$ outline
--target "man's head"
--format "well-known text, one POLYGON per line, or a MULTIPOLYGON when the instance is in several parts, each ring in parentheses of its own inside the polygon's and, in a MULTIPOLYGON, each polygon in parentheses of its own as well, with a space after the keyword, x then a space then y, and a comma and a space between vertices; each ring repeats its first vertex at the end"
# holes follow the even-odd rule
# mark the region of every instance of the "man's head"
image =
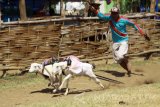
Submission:
POLYGON ((115 13, 119 13, 120 10, 118 9, 120 8, 114 7, 110 10, 111 14, 112 12, 115 13))
POLYGON ((116 21, 119 19, 119 14, 120 10, 116 7, 114 7, 110 10, 112 18, 116 21))

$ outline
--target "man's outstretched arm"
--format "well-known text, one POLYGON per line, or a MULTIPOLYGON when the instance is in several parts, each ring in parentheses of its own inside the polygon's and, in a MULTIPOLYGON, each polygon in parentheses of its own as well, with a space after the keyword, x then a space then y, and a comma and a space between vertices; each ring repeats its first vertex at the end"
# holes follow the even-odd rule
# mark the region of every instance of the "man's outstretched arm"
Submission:
POLYGON ((148 41, 150 41, 150 39, 147 34, 147 33, 144 32, 139 26, 139 25, 127 19, 126 20, 127 25, 129 25, 133 27, 137 30, 138 30, 141 35, 145 37, 144 38, 148 41))
POLYGON ((100 12, 92 6, 90 6, 90 10, 96 14, 99 18, 100 19, 104 20, 105 21, 109 21, 110 17, 110 15, 105 15, 100 12))

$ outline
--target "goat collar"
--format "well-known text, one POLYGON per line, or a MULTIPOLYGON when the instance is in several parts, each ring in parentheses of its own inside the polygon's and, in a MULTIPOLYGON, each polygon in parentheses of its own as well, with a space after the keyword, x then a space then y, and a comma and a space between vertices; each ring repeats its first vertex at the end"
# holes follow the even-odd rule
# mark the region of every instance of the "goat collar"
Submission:
POLYGON ((40 66, 38 66, 40 70, 38 72, 41 74, 43 74, 44 68, 45 68, 42 64, 41 68, 40 66))

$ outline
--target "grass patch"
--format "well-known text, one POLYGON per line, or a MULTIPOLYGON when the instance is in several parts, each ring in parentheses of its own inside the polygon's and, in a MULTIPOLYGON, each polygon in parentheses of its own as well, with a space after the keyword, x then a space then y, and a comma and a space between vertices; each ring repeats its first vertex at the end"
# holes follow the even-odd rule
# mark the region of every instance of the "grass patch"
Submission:
POLYGON ((122 107, 120 106, 126 107, 124 106, 131 107, 159 107, 160 103, 159 101, 160 99, 160 95, 159 97, 160 91, 160 83, 154 83, 154 84, 138 86, 136 87, 132 87, 117 89, 112 89, 102 91, 98 91, 93 93, 83 93, 75 95, 71 95, 62 97, 56 97, 58 98, 51 101, 46 101, 39 103, 34 103, 26 105, 22 105, 19 107, 122 107))
MULTIPOLYGON (((131 64, 131 66, 142 66, 152 64, 160 64, 160 59, 152 60, 143 60, 137 61, 136 59, 132 60, 133 59, 129 60, 131 64)), ((94 71, 108 70, 122 70, 123 71, 124 70, 119 64, 115 63, 111 64, 104 64, 96 66, 96 70, 94 71)), ((144 72, 140 69, 137 69, 134 71, 139 72, 144 72)))
POLYGON ((29 85, 40 83, 43 81, 44 83, 45 79, 44 78, 38 75, 32 74, 33 73, 29 73, 23 76, 18 76, 8 75, 5 77, 0 79, 0 90, 10 88, 14 88, 23 87, 29 85))
MULTIPOLYGON (((26 101, 18 103, 13 106, 20 107, 84 107, 122 107, 120 106, 126 107, 124 106, 131 107, 159 107, 160 103, 160 82, 156 83, 155 82, 152 78, 150 80, 150 78, 143 81, 142 85, 134 87, 108 89, 100 91, 84 92, 80 94, 70 94, 67 96, 63 96, 51 98, 49 98, 53 95, 48 94, 47 96, 45 93, 41 94, 37 93, 37 97, 36 94, 32 94, 32 96, 28 95, 26 99, 26 101), (31 97, 35 98, 40 97, 40 99, 34 101, 34 99, 28 100, 31 97), (42 97, 44 96, 45 98, 42 97)), ((30 85, 31 86, 34 84, 46 84, 49 82, 40 76, 35 76, 37 75, 29 73, 23 76, 15 76, 9 75, 6 77, 2 79, 0 79, 0 91, 4 89, 9 89, 21 87, 26 87, 30 85)), ((103 70, 117 70, 119 71, 124 69, 117 64, 108 64, 104 65, 99 65, 96 69, 97 71, 102 69, 103 70)), ((135 62, 131 61, 132 65, 137 66, 143 66, 146 64, 160 63, 159 62, 153 61, 141 61, 135 62)), ((136 72, 144 72, 140 70, 136 72)))

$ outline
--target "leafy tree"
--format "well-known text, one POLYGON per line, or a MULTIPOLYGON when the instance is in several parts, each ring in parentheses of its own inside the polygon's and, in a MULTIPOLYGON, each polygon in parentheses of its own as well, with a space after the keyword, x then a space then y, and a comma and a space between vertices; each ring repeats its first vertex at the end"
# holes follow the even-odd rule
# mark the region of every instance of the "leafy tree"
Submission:
POLYGON ((140 11, 139 9, 140 7, 140 0, 120 0, 120 7, 121 13, 128 13, 140 11))

